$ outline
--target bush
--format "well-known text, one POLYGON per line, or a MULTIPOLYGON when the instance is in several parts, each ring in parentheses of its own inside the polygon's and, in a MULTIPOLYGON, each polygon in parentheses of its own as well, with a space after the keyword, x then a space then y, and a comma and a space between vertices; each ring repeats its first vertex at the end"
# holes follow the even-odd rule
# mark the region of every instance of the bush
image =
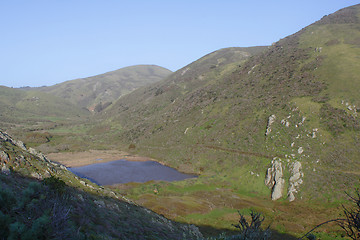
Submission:
POLYGON ((230 236, 226 236, 223 234, 218 237, 214 238, 208 238, 208 240, 266 240, 270 238, 271 234, 271 233, 268 226, 266 230, 261 230, 261 226, 265 218, 261 213, 259 213, 252 211, 250 212, 251 220, 249 223, 244 216, 238 211, 238 212, 240 216, 239 223, 232 226, 236 227, 240 232, 241 233, 236 235, 230 236))
POLYGON ((52 176, 48 178, 45 178, 43 181, 43 182, 45 185, 50 187, 50 189, 58 193, 62 194, 64 193, 66 189, 65 188, 66 185, 64 181, 56 177, 52 176))
POLYGON ((41 185, 37 182, 31 182, 26 189, 22 191, 22 196, 18 201, 18 207, 22 208, 27 206, 30 202, 34 201, 39 194, 40 188, 41 190, 41 185))
POLYGON ((11 221, 11 218, 7 215, 5 215, 1 210, 0 213, 0 236, 7 237, 9 235, 9 231, 8 227, 11 221))
POLYGON ((9 211, 16 202, 16 200, 12 192, 11 192, 6 189, 4 189, 0 188, 0 210, 4 212, 2 213, 8 213, 9 211))
POLYGON ((239 222, 238 224, 234 225, 233 226, 237 228, 241 233, 241 234, 237 236, 233 236, 236 238, 232 238, 230 239, 249 240, 264 240, 269 239, 271 234, 270 235, 269 226, 264 232, 261 228, 262 223, 265 219, 265 217, 259 213, 252 211, 250 213, 251 219, 250 224, 243 215, 239 212, 240 217, 239 222))
POLYGON ((351 201, 355 204, 355 208, 347 208, 343 206, 343 210, 345 215, 345 218, 341 218, 329 220, 320 224, 319 224, 312 229, 301 237, 299 240, 303 239, 306 237, 309 239, 317 239, 311 237, 315 236, 310 233, 314 231, 314 230, 323 225, 332 222, 337 222, 340 227, 344 230, 347 236, 354 240, 360 240, 360 194, 359 189, 356 189, 355 194, 357 196, 352 196, 348 194, 347 194, 350 198, 351 201))
POLYGON ((356 193, 356 197, 348 195, 353 203, 355 204, 355 208, 349 208, 343 207, 345 216, 345 220, 339 222, 340 227, 343 228, 347 235, 352 239, 356 240, 360 239, 360 193, 358 189, 357 189, 355 195, 356 193))

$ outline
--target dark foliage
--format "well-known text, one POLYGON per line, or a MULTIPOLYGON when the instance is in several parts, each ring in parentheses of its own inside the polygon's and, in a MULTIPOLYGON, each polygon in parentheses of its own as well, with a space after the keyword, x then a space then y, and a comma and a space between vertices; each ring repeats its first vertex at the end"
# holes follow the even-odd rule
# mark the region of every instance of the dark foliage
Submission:
POLYGON ((270 233, 269 227, 267 227, 267 229, 263 231, 261 228, 261 226, 265 218, 261 213, 256 213, 258 212, 251 211, 250 213, 251 219, 249 223, 244 216, 239 212, 240 217, 239 222, 238 224, 234 225, 233 226, 237 228, 242 233, 237 238, 233 238, 231 239, 251 240, 249 239, 256 240, 262 240, 269 239, 271 234, 270 233))
POLYGON ((323 104, 323 105, 320 110, 320 115, 323 121, 323 124, 325 124, 330 132, 334 135, 338 135, 342 133, 347 129, 352 130, 356 130, 356 131, 360 130, 360 123, 351 115, 346 113, 346 111, 341 109, 335 108, 328 104, 323 104))
POLYGON ((13 189, 0 188, 0 239, 69 239, 79 239, 80 235, 76 234, 69 221, 68 218, 69 209, 64 209, 58 206, 66 206, 66 199, 52 196, 47 192, 48 190, 38 182, 30 182, 27 187, 19 193, 14 191, 13 189))
POLYGON ((65 191, 65 187, 66 185, 64 181, 56 177, 52 176, 48 178, 45 178, 43 181, 43 183, 46 185, 50 187, 50 189, 60 194, 63 194, 65 191))
POLYGON ((356 240, 360 239, 360 193, 358 189, 357 189, 355 194, 357 195, 353 196, 348 195, 353 203, 355 204, 355 208, 349 208, 343 207, 344 209, 344 213, 346 218, 344 221, 340 221, 339 224, 345 231, 347 235, 348 236, 352 239, 356 240))
POLYGON ((329 220, 320 224, 319 224, 312 229, 301 237, 299 240, 303 239, 306 237, 309 239, 316 239, 316 237, 312 234, 311 233, 316 229, 323 225, 327 224, 331 222, 337 222, 340 227, 344 230, 347 236, 354 240, 360 240, 360 194, 359 189, 356 189, 355 194, 355 196, 350 196, 352 195, 347 194, 350 199, 355 205, 356 206, 352 208, 348 208, 344 206, 343 207, 345 218, 341 218, 329 220))
POLYGON ((316 24, 338 24, 355 23, 359 23, 359 18, 357 17, 357 13, 356 6, 352 6, 344 9, 342 9, 330 15, 326 15, 320 20, 315 23, 316 24))

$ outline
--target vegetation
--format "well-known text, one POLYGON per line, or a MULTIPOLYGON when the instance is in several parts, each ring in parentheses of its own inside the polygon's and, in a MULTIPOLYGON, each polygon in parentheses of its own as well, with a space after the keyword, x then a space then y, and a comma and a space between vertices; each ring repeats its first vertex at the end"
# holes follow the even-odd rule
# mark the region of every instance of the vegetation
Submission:
POLYGON ((121 96, 127 94, 135 89, 161 80, 171 74, 170 70, 154 65, 138 65, 120 69, 102 74, 90 77, 68 81, 52 86, 35 88, 35 90, 42 91, 67 100, 80 107, 83 107, 95 112, 99 112, 108 107, 112 102, 116 100, 121 96))
MULTIPOLYGON (((269 47, 237 48, 222 49, 209 54, 172 74, 165 79, 138 89, 118 99, 105 100, 104 89, 109 89, 107 85, 91 96, 93 85, 84 86, 77 92, 70 86, 76 82, 67 82, 57 86, 40 89, 87 107, 91 106, 102 113, 94 115, 85 112, 79 116, 72 114, 80 108, 64 109, 73 105, 63 99, 53 98, 46 107, 41 100, 48 99, 48 94, 21 91, 14 89, 0 88, 1 125, 29 144, 45 152, 80 151, 91 149, 119 149, 154 158, 183 172, 200 174, 200 178, 170 183, 163 182, 133 183, 111 187, 115 194, 124 195, 159 214, 175 220, 198 225, 208 238, 216 231, 237 231, 231 224, 237 220, 237 208, 246 217, 251 218, 250 208, 266 215, 265 224, 271 224, 272 235, 287 234, 300 237, 309 227, 338 216, 345 197, 344 191, 358 186, 360 153, 359 124, 359 77, 358 57, 360 53, 360 32, 359 28, 360 4, 330 15, 269 47), (274 157, 281 158, 285 183, 283 197, 275 202, 270 200, 271 190, 264 185, 266 171, 274 157), (289 204, 286 193, 290 186, 291 166, 296 162, 302 163, 302 183, 295 194, 296 200, 289 204), (270 132, 266 134, 269 118, 272 114, 276 116, 270 132), (57 104, 62 104, 62 112, 55 112, 57 104), (84 102, 77 99, 82 93, 84 102)), ((31 156, 24 153, 22 159, 28 160, 11 165, 15 170, 28 176, 37 171, 44 177, 48 168, 31 161, 31 156)), ((313 234, 324 239, 336 238, 342 239, 340 226, 324 225, 322 232, 313 234)), ((80 182, 57 167, 53 167, 62 174, 62 180, 73 187, 79 187, 80 182)), ((1 149, 8 153, 13 147, 5 143, 1 149)), ((93 193, 99 190, 94 187, 86 190, 93 193)), ((2 218, 5 223, 9 218, 2 218)))
POLYGON ((261 229, 262 222, 264 221, 264 217, 259 213, 251 211, 250 215, 251 219, 249 223, 244 216, 239 212, 240 217, 239 222, 239 224, 234 225, 240 232, 240 234, 233 235, 229 236, 221 235, 218 237, 213 237, 207 239, 209 240, 232 240, 230 239, 239 240, 265 240, 270 239, 271 234, 268 228, 265 231, 261 229))
POLYGON ((351 239, 356 240, 360 239, 360 193, 358 189, 356 191, 356 196, 349 196, 355 206, 355 208, 349 208, 343 207, 344 209, 345 220, 339 221, 340 226, 343 228, 346 233, 351 239))
POLYGON ((38 153, 34 154, 25 149, 20 148, 1 132, 0 145, 0 164, 1 168, 0 179, 0 239, 184 239, 196 239, 202 236, 196 227, 171 221, 149 210, 132 203, 122 196, 108 189, 96 185, 84 179, 80 179, 60 165, 51 162, 38 153))

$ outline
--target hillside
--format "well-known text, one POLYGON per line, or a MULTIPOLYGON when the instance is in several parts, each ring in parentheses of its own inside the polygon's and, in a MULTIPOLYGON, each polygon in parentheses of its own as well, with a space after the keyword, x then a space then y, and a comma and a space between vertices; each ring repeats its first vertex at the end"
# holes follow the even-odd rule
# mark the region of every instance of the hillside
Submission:
POLYGON ((68 101, 42 92, 34 91, 24 91, 17 89, 0 86, 0 127, 9 129, 16 128, 22 131, 26 128, 38 129, 38 126, 49 126, 58 124, 64 121, 77 121, 81 119, 85 119, 91 114, 88 110, 78 107, 68 101))
MULTIPOLYGON (((185 192, 188 209, 194 208, 202 200, 201 206, 212 205, 186 215, 176 208, 170 213, 161 209, 160 204, 170 204, 169 194, 185 200, 185 196, 173 190, 175 186, 162 185, 165 196, 154 199, 136 190, 128 192, 145 206, 190 222, 203 221, 199 214, 215 214, 215 209, 220 216, 226 219, 233 213, 227 211, 235 206, 230 194, 225 189, 238 194, 243 201, 248 200, 253 202, 252 206, 268 213, 271 218, 281 218, 282 222, 273 228, 294 232, 302 232, 308 225, 325 220, 314 212, 305 210, 304 204, 310 208, 322 201, 333 203, 346 197, 343 191, 349 191, 358 185, 360 170, 359 114, 360 98, 359 60, 360 50, 359 46, 360 32, 359 18, 360 4, 329 15, 296 33, 283 39, 248 59, 229 61, 222 53, 238 55, 235 49, 222 50, 208 55, 176 72, 165 80, 138 90, 119 99, 104 115, 103 126, 116 126, 117 131, 107 138, 121 143, 123 147, 131 146, 132 151, 155 158, 182 171, 201 174, 201 178, 193 183, 192 189, 198 186, 198 191, 190 190, 188 183, 176 185, 185 192), (295 224, 288 222, 297 207, 301 210, 295 224), (279 201, 284 211, 277 209, 277 204, 273 203, 269 206, 271 199, 279 201), (301 221, 301 217, 313 219, 306 222, 301 221), (287 200, 294 202, 291 206, 286 205, 287 200), (222 195, 222 201, 213 196, 222 195), (201 193, 208 199, 200 198, 201 193)), ((222 222, 212 222, 216 225, 222 222)))
MULTIPOLYGON (((94 76, 85 78, 77 79, 46 87, 35 88, 35 90, 42 91, 67 100, 78 106, 87 108, 91 111, 98 112, 110 105, 113 101, 117 100, 120 96, 124 95, 138 88, 161 80, 172 73, 170 70, 154 65, 138 65, 122 68, 117 70, 94 76)), ((32 91, 34 88, 30 88, 32 91)))
POLYGON ((23 143, 0 131, 0 161, 1 165, 0 180, 0 233, 2 239, 137 239, 195 239, 201 236, 196 227, 173 222, 146 209, 136 205, 120 195, 106 188, 97 186, 84 179, 80 179, 69 171, 63 166, 52 162, 42 154, 31 148, 27 148, 23 143))
MULTIPOLYGON (((121 137, 138 146, 139 150, 153 155, 176 167, 184 166, 195 172, 202 172, 201 168, 220 167, 216 162, 227 159, 233 161, 235 156, 225 156, 233 151, 246 152, 242 159, 257 157, 271 159, 276 156, 293 161, 302 161, 310 169, 340 167, 344 170, 351 170, 353 165, 358 163, 359 149, 356 136, 359 132, 359 118, 356 111, 360 105, 359 92, 358 64, 359 46, 358 38, 360 37, 358 17, 359 5, 340 11, 323 19, 293 35, 279 41, 265 51, 251 58, 244 63, 236 62, 227 63, 222 56, 214 56, 211 64, 205 61, 211 54, 178 71, 165 80, 130 94, 122 98, 108 111, 105 117, 121 124, 124 130, 119 133, 121 137), (275 115, 273 123, 268 120, 271 115, 275 115), (271 133, 265 134, 270 125, 271 133), (300 146, 304 153, 297 153, 300 146), (152 148, 160 150, 152 152, 152 148)), ((228 52, 235 53, 234 48, 228 52)))

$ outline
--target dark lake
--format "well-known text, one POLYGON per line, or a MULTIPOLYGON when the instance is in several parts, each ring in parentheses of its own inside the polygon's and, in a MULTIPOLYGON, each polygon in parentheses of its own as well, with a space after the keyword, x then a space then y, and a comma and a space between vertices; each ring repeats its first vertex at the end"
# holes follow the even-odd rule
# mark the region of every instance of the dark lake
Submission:
POLYGON ((142 161, 142 162, 122 160, 117 160, 109 162, 100 163, 79 167, 67 168, 72 172, 78 176, 84 178, 86 178, 99 185, 109 185, 121 183, 136 182, 146 182, 152 180, 175 181, 183 180, 188 178, 192 178, 196 177, 195 175, 185 174, 178 171, 172 168, 163 165, 157 162, 153 161, 142 161))

